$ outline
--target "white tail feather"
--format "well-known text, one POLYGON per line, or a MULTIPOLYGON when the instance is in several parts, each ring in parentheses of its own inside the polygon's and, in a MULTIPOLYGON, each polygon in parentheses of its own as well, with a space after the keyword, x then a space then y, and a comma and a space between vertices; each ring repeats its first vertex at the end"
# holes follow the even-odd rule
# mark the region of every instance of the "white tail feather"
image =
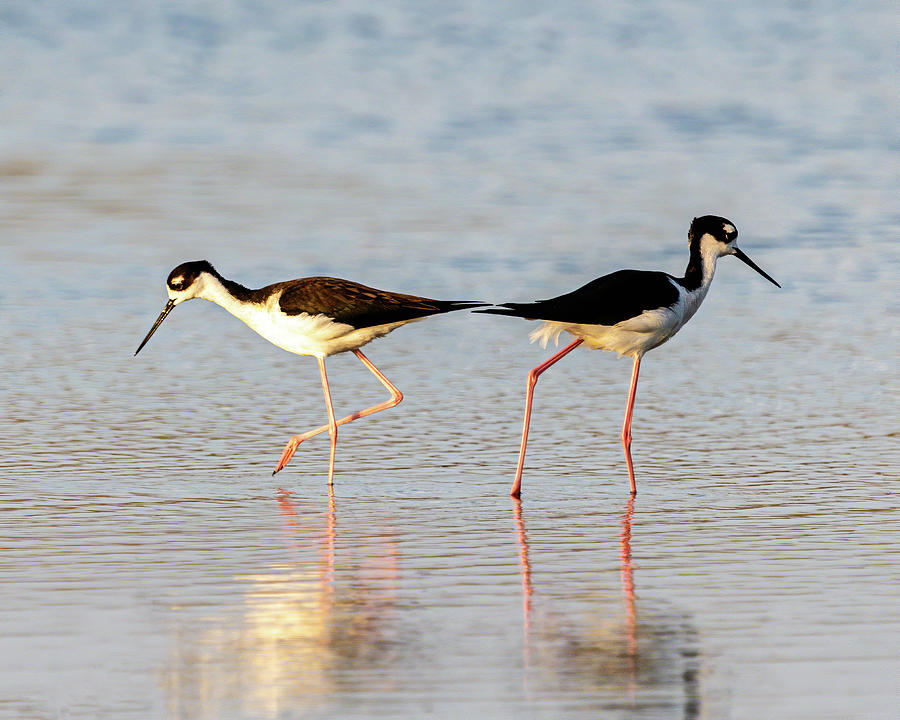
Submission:
POLYGON ((558 347, 560 334, 566 329, 566 323, 550 322, 545 322, 540 326, 532 331, 529 336, 531 342, 540 341, 542 348, 546 348, 549 341, 553 340, 558 347))

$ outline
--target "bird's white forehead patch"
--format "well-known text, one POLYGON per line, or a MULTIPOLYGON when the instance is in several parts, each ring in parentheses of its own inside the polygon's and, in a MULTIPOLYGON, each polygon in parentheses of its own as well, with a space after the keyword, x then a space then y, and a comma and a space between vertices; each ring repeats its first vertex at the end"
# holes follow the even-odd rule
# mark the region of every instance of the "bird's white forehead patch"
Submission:
POLYGON ((184 280, 183 276, 178 276, 174 278, 172 278, 171 283, 173 285, 179 285, 183 284, 183 280, 184 280))
POLYGON ((728 234, 730 234, 736 232, 736 228, 732 225, 727 223, 723 225, 723 230, 728 234))

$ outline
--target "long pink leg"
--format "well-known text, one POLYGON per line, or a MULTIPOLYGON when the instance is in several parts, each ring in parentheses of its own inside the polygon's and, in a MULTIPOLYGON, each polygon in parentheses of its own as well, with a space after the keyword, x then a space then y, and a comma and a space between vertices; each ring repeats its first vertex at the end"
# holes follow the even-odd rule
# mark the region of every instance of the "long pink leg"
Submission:
POLYGON ((628 400, 622 431, 621 438, 626 458, 632 496, 636 495, 636 486, 632 460, 630 448, 632 439, 631 432, 631 424, 641 359, 640 354, 634 357, 633 371, 630 386, 628 400))
POLYGON ((521 494, 521 480, 523 471, 525 454, 529 430, 534 389, 539 376, 551 366, 581 344, 583 340, 579 338, 543 363, 530 371, 527 377, 526 388, 526 402, 519 456, 515 478, 510 493, 512 497, 519 498, 521 494))
MULTIPOLYGON (((403 395, 378 369, 360 350, 352 351, 382 383, 391 394, 391 398, 374 406, 352 413, 336 421, 334 425, 339 426, 355 420, 395 406, 402 401, 403 395)), ((330 429, 330 423, 292 437, 284 449, 277 467, 273 472, 273 476, 285 467, 292 457, 300 443, 330 429)))
POLYGON ((330 438, 330 452, 329 465, 328 486, 333 485, 333 476, 337 437, 337 425, 334 414, 332 401, 324 363, 324 358, 318 358, 318 361, 325 399, 328 413, 329 423, 328 429, 330 438))

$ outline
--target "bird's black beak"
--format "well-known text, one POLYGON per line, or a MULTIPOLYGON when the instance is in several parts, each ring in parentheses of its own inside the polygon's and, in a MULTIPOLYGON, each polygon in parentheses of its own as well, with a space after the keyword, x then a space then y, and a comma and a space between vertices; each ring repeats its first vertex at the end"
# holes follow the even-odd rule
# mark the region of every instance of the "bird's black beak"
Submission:
POLYGON ((750 267, 755 270, 765 278, 775 285, 780 288, 781 286, 770 276, 760 268, 744 253, 738 247, 733 247, 734 255, 750 267))
POLYGON ((170 299, 146 336, 140 344, 134 354, 136 356, 168 315, 175 305, 175 299, 170 299))

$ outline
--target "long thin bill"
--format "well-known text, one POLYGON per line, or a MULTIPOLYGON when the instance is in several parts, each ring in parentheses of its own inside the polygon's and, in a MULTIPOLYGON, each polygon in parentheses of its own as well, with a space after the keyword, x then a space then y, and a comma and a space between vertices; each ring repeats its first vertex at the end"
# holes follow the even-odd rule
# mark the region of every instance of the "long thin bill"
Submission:
POLYGON ((146 336, 140 344, 134 354, 136 356, 144 346, 148 342, 150 338, 158 328, 175 305, 175 301, 170 299, 146 336))
POLYGON ((760 268, 744 253, 737 247, 733 248, 735 256, 775 285, 780 288, 781 286, 770 276, 760 268))

